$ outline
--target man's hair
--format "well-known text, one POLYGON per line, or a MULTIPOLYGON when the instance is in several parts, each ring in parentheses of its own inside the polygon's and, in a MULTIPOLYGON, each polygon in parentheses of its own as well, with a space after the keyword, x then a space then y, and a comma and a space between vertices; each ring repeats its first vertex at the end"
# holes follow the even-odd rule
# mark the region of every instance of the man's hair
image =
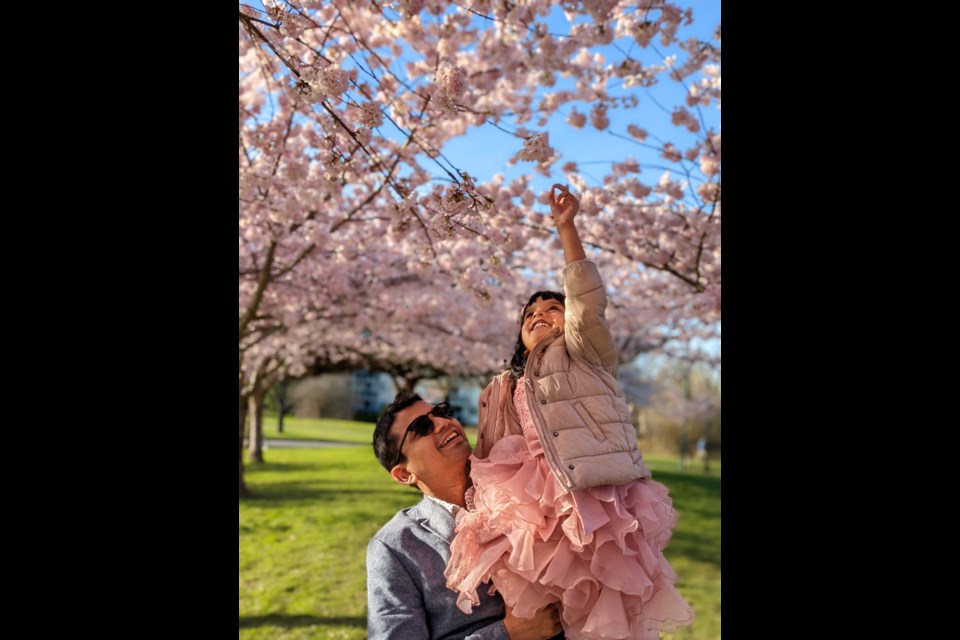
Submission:
MULTIPOLYGON (((373 444, 374 452, 379 462, 387 471, 391 470, 397 453, 395 449, 397 442, 390 437, 390 428, 397 413, 422 399, 418 394, 407 391, 401 391, 395 398, 384 410, 377 422, 373 436, 373 444)), ((401 456, 401 461, 405 460, 401 456)))
POLYGON ((544 300, 556 300, 565 305, 565 293, 554 291, 537 291, 530 298, 526 304, 522 309, 520 315, 520 328, 514 353, 509 367, 512 379, 519 379, 523 375, 527 357, 526 348, 522 340, 522 336, 524 317, 527 311, 534 302, 541 297, 544 300))

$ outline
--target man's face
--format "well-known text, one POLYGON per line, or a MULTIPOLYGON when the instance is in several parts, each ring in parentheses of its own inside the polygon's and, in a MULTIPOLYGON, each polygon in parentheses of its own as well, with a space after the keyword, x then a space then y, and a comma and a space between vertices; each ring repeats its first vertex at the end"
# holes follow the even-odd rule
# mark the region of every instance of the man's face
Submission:
MULTIPOLYGON (((433 428, 423 437, 412 431, 407 434, 402 446, 402 451, 407 469, 418 476, 429 485, 431 478, 463 469, 471 452, 471 448, 462 426, 457 419, 428 416, 433 428)), ((429 413, 435 406, 424 401, 419 401, 398 412, 391 426, 391 434, 394 440, 399 443, 409 425, 415 420, 429 413)))

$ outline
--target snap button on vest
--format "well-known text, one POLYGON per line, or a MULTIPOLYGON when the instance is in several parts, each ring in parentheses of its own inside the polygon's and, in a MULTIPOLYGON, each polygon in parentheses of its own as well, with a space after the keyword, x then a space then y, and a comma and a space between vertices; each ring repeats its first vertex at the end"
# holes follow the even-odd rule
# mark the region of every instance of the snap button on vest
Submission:
POLYGON ((554 431, 552 435, 556 437, 557 436, 560 434, 556 431, 554 431))
POLYGON ((544 399, 542 399, 541 402, 541 404, 545 404, 544 405, 548 402, 544 399))

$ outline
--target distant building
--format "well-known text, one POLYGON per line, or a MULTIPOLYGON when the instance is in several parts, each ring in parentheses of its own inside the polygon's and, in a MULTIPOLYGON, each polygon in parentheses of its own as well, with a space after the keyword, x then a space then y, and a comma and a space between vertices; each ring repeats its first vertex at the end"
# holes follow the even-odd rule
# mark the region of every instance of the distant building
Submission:
POLYGON ((389 374, 381 372, 356 371, 351 374, 349 387, 350 399, 350 409, 356 419, 365 420, 376 420, 383 408, 393 400, 396 394, 393 380, 389 374))
POLYGON ((344 373, 336 373, 309 377, 293 381, 287 389, 288 400, 293 403, 293 415, 298 418, 352 419, 352 414, 349 402, 350 374, 344 373))
POLYGON ((465 426, 476 426, 478 423, 478 411, 479 399, 481 391, 480 387, 475 384, 452 387, 454 388, 448 393, 446 401, 451 405, 458 420, 465 426))

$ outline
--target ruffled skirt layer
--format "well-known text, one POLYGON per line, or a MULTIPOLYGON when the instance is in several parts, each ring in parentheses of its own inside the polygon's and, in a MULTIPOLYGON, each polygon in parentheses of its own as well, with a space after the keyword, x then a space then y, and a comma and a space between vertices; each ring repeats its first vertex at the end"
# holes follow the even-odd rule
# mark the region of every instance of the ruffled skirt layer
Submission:
POLYGON ((474 484, 473 509, 457 512, 457 533, 451 545, 451 558, 446 569, 447 586, 459 592, 458 607, 468 614, 478 602, 477 587, 491 581, 490 591, 499 591, 516 616, 529 617, 549 603, 559 602, 566 637, 570 640, 657 639, 660 631, 671 631, 692 621, 694 613, 673 586, 676 576, 661 552, 669 540, 677 518, 665 486, 648 478, 617 486, 604 486, 564 492, 545 459, 535 434, 508 436, 495 445, 487 459, 472 458, 471 469, 474 484))

